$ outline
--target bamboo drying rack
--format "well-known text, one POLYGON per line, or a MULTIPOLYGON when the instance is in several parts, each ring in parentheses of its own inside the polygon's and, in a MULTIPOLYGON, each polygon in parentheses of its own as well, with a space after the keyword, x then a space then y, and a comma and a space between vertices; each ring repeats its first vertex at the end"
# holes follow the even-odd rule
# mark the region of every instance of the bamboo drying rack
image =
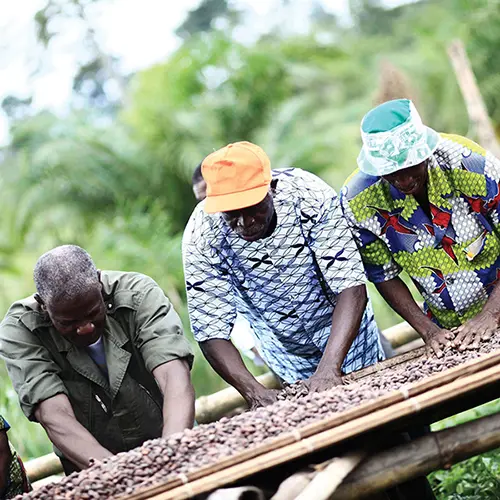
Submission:
MULTIPOLYGON (((381 397, 325 419, 284 434, 263 444, 188 474, 179 476, 159 485, 142 490, 134 494, 120 498, 130 500, 181 500, 210 491, 256 473, 323 449, 404 417, 415 415, 424 410, 473 393, 479 389, 500 381, 500 349, 489 354, 434 375, 381 397)), ((356 381, 373 373, 388 369, 423 354, 423 348, 374 365, 348 377, 350 381, 356 381)))

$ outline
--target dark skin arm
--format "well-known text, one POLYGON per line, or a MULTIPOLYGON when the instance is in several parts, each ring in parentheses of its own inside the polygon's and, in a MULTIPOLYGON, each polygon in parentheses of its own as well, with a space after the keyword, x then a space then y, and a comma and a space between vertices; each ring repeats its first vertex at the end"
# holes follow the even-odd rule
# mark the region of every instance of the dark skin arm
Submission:
POLYGON ((342 384, 342 375, 341 370, 342 364, 349 349, 358 332, 367 301, 366 287, 361 285, 343 290, 338 297, 336 306, 333 313, 331 331, 329 339, 327 343, 325 351, 315 373, 306 382, 309 387, 310 391, 321 391, 329 389, 333 386, 342 384))
POLYGON ((382 296, 391 307, 396 312, 414 328, 423 339, 428 347, 439 357, 443 356, 442 346, 450 346, 454 336, 452 332, 441 328, 431 321, 418 306, 405 283, 398 276, 388 281, 376 284, 377 289, 382 296))
POLYGON ((112 455, 112 453, 103 447, 92 435, 91 433, 78 422, 75 416, 70 402, 68 398, 65 394, 59 394, 39 403, 35 411, 35 416, 38 421, 44 428, 53 444, 72 462, 82 469, 88 468, 90 458, 97 460, 101 460, 112 455))
POLYGON ((457 334, 453 343, 455 347, 462 351, 468 348, 473 349, 479 348, 480 340, 488 341, 498 328, 500 321, 500 286, 496 284, 491 294, 482 311, 457 329, 457 334))
POLYGON ((270 404, 276 401, 278 390, 267 389, 259 383, 256 379, 248 370, 244 364, 239 352, 236 348, 229 340, 219 339, 213 339, 200 343, 201 350, 210 364, 214 369, 224 380, 235 388, 244 398, 251 409, 270 404))
POLYGON ((0 430, 0 496, 7 486, 8 475, 9 471, 10 464, 12 457, 11 451, 10 449, 6 430, 0 430))
POLYGON ((176 359, 158 366, 152 372, 159 386, 164 398, 163 409, 163 426, 162 437, 164 438, 172 434, 182 431, 187 428, 192 428, 194 423, 195 407, 195 402, 194 389, 191 382, 189 364, 183 359, 176 359))

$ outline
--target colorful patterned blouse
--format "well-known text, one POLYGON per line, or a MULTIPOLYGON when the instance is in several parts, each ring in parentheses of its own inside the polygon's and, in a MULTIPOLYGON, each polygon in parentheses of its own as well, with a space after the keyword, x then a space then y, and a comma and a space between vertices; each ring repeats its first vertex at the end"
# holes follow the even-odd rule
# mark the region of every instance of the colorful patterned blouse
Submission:
POLYGON ((412 279, 425 299, 428 315, 441 326, 447 328, 458 326, 479 313, 500 276, 499 204, 500 161, 473 142, 461 136, 442 134, 440 142, 430 161, 428 187, 431 215, 430 220, 412 195, 406 196, 380 177, 371 177, 357 171, 347 180, 341 195, 344 212, 355 232, 369 280, 376 283, 390 280, 405 270, 412 279))
MULTIPOLYGON (((31 491, 31 486, 27 477, 24 467, 20 458, 11 446, 12 457, 9 470, 6 489, 4 491, 0 491, 0 498, 5 499, 13 498, 14 496, 31 491)), ((8 431, 10 427, 6 420, 0 415, 0 431, 8 431)))

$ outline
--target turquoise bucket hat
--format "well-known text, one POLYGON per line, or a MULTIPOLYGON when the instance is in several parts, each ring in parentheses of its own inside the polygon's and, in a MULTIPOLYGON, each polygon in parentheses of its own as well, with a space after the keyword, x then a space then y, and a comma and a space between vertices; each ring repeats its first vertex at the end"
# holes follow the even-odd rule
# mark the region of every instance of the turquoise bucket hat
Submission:
POLYGON ((373 176, 383 176, 418 164, 429 158, 435 150, 440 140, 439 133, 424 125, 412 101, 405 99, 398 99, 383 103, 367 113, 361 123, 361 133, 363 146, 357 159, 358 167, 363 173, 373 176))

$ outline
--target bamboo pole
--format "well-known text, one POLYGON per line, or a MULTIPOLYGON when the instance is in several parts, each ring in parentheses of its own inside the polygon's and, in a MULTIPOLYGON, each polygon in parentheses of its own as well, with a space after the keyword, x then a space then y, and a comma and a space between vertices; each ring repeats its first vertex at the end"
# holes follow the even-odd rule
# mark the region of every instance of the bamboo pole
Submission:
POLYGON ((455 40, 448 46, 448 55, 453 67, 460 88, 465 102, 469 118, 480 143, 485 148, 498 158, 500 155, 500 147, 497 140, 495 132, 488 114, 487 109, 480 91, 462 40, 455 40))
POLYGON ((342 482, 359 464, 368 454, 363 450, 355 450, 341 457, 335 457, 324 470, 319 472, 313 477, 311 481, 299 495, 294 500, 308 500, 312 499, 319 500, 328 500, 337 489, 342 482))
POLYGON ((386 329, 382 333, 390 342, 393 348, 396 348, 409 342, 416 339, 420 338, 416 331, 406 322, 403 322, 386 329))
MULTIPOLYGON (((159 500, 181 500, 216 489, 226 484, 230 484, 244 477, 270 468, 280 464, 325 448, 398 419, 416 414, 423 409, 442 404, 469 393, 473 394, 478 389, 500 380, 500 367, 497 356, 488 355, 478 361, 478 365, 484 363, 486 357, 489 362, 494 360, 498 363, 476 373, 470 365, 463 372, 464 365, 448 370, 458 376, 456 368, 461 369, 463 376, 446 384, 427 391, 394 404, 387 406, 335 427, 331 427, 335 419, 329 419, 321 422, 322 431, 317 424, 308 427, 315 427, 316 433, 297 442, 283 446, 280 439, 275 440, 276 448, 247 460, 248 451, 243 453, 244 460, 240 460, 240 456, 231 457, 230 459, 188 475, 186 484, 179 486, 177 480, 143 490, 125 498, 132 500, 150 499, 159 500)), ((445 373, 432 377, 436 383, 440 378, 449 379, 449 374, 445 373)), ((429 384, 422 384, 428 388, 429 384)))
POLYGON ((363 498, 414 478, 438 469, 447 468, 456 463, 481 453, 500 447, 500 414, 494 414, 459 426, 429 434, 413 441, 372 455, 348 476, 345 482, 341 484, 334 494, 326 498, 334 500, 342 500, 363 498))
POLYGON ((295 499, 307 486, 315 475, 314 471, 306 471, 300 471, 290 476, 281 483, 278 489, 271 499, 272 500, 286 500, 295 499))
POLYGON ((395 349, 396 356, 397 355, 404 354, 418 349, 424 346, 425 344, 422 338, 418 338, 416 339, 411 341, 395 349))
MULTIPOLYGON (((245 401, 238 391, 231 386, 214 394, 206 396, 202 396, 196 400, 195 406, 196 408, 196 421, 199 423, 208 423, 217 420, 229 412, 245 405, 245 401)), ((268 388, 279 388, 280 384, 275 375, 269 372, 257 377, 257 380, 264 386, 268 388)))
POLYGON ((27 474, 31 482, 33 483, 49 476, 58 474, 62 472, 62 466, 58 457, 53 453, 30 460, 24 463, 27 474))

